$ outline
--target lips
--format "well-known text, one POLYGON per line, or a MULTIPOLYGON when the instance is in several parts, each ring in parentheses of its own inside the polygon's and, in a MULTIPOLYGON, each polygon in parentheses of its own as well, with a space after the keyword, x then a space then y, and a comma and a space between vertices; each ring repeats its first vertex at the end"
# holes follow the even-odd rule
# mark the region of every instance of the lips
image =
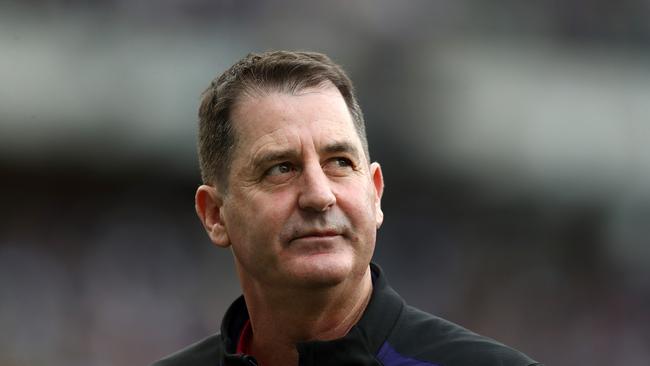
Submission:
POLYGON ((310 238, 326 238, 335 237, 341 235, 341 232, 334 230, 310 230, 306 231, 297 233, 292 237, 290 241, 301 239, 310 238))

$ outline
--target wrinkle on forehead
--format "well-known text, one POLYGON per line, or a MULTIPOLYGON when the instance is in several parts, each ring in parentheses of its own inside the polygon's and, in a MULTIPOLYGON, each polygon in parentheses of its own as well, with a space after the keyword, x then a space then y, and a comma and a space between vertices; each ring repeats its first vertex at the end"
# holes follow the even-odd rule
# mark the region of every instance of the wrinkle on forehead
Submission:
POLYGON ((344 101, 338 90, 331 84, 326 87, 310 88, 301 90, 299 94, 290 94, 279 92, 270 92, 258 97, 245 97, 237 102, 232 111, 233 124, 236 132, 242 142, 261 129, 264 134, 272 134, 294 123, 309 125, 319 122, 319 120, 294 120, 293 117, 302 117, 300 110, 303 105, 295 102, 294 98, 299 98, 319 94, 338 97, 333 100, 328 98, 321 99, 318 104, 311 103, 312 114, 322 118, 323 123, 318 128, 325 128, 333 124, 349 123, 352 130, 356 132, 352 118, 344 101), (345 114, 346 121, 339 121, 340 116, 335 113, 336 108, 345 114), (268 113, 245 113, 255 109, 264 111, 268 113), (268 123, 268 118, 277 118, 276 123, 268 123), (343 103, 334 102, 339 98, 343 103))
POLYGON ((270 133, 260 136, 257 140, 253 141, 251 153, 247 162, 247 164, 252 166, 255 162, 260 160, 262 156, 278 150, 287 150, 287 147, 296 145, 291 143, 291 140, 296 139, 299 145, 303 145, 298 134, 283 134, 284 127, 275 129, 270 133), (280 147, 286 147, 283 149, 280 147))
POLYGON ((302 90, 298 95, 276 92, 270 92, 261 97, 243 97, 232 111, 233 125, 238 138, 238 144, 233 161, 240 161, 238 165, 244 172, 255 168, 255 162, 261 159, 267 154, 273 154, 279 151, 303 156, 306 150, 320 152, 319 149, 329 145, 357 145, 361 152, 363 147, 346 104, 337 89, 332 85, 328 87, 310 88, 302 90))
MULTIPOLYGON (((257 92, 253 93, 244 93, 234 104, 231 112, 233 119, 241 122, 242 118, 234 118, 242 112, 243 106, 251 104, 256 105, 267 104, 270 99, 274 100, 280 104, 285 108, 293 110, 297 109, 284 97, 289 96, 298 98, 318 94, 337 96, 343 100, 343 105, 352 123, 352 119, 346 104, 337 88, 330 82, 328 82, 320 86, 301 89, 291 93, 285 92, 281 90, 269 90, 261 89, 257 92)), ((330 102, 323 106, 331 107, 335 103, 330 102)))
POLYGON ((323 127, 318 125, 312 126, 284 127, 275 129, 270 133, 261 136, 256 140, 252 142, 252 147, 250 157, 247 162, 250 166, 256 166, 267 160, 274 160, 274 156, 284 156, 287 158, 297 159, 312 151, 318 154, 324 152, 323 146, 330 146, 339 144, 343 137, 338 135, 338 129, 332 128, 333 131, 320 141, 311 131, 315 128, 320 130, 323 127))

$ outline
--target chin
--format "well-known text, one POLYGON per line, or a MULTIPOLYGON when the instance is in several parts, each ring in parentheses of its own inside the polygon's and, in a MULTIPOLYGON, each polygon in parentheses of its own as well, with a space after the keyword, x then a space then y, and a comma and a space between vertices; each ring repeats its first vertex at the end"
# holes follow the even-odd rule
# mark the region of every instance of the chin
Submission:
POLYGON ((305 258, 301 258, 292 263, 291 270, 291 277, 298 283, 304 286, 313 288, 332 287, 351 279, 355 274, 353 262, 348 258, 341 258, 340 256, 323 254, 312 255, 305 258))

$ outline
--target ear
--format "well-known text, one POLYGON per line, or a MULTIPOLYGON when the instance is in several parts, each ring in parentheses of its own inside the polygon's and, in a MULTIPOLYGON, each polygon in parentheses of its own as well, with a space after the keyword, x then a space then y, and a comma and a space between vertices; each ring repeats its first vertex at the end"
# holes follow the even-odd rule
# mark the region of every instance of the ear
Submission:
POLYGON ((230 246, 230 242, 224 221, 222 207, 223 209, 223 198, 216 188, 208 185, 201 185, 197 190, 195 197, 195 208, 198 216, 212 242, 217 246, 225 248, 230 246))
POLYGON ((373 162, 370 166, 370 172, 373 185, 375 193, 375 216, 377 227, 378 229, 383 222, 384 216, 383 212, 381 208, 381 199, 383 194, 384 186, 384 182, 381 167, 378 162, 373 162))

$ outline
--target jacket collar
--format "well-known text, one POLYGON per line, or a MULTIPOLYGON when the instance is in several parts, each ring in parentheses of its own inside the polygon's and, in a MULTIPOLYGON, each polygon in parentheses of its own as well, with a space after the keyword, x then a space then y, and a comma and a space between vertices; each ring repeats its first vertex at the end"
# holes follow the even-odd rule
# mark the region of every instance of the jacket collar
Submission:
MULTIPOLYGON (((373 283, 373 292, 370 300, 360 320, 344 337, 329 341, 313 341, 297 343, 297 347, 301 365, 322 364, 370 364, 375 363, 375 356, 393 328, 404 306, 404 302, 398 294, 389 286, 381 269, 378 265, 370 263, 373 283)), ((221 335, 224 345, 224 353, 226 364, 245 364, 246 357, 235 353, 240 331, 249 317, 244 298, 240 296, 230 307, 224 317, 221 327, 221 335)))

